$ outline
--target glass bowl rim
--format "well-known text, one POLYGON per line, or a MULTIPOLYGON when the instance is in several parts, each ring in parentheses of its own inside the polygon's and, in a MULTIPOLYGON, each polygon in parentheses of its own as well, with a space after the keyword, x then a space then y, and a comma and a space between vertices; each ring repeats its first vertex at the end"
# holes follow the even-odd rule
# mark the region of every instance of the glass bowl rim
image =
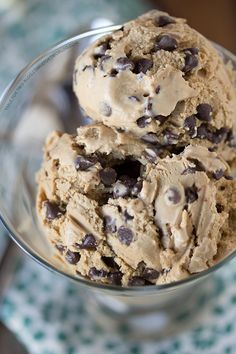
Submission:
MULTIPOLYGON (((81 276, 75 276, 72 274, 67 273, 52 265, 38 255, 14 232, 7 221, 7 218, 0 209, 0 220, 12 239, 24 253, 28 255, 32 259, 48 270, 76 282, 80 285, 87 286, 97 289, 104 290, 121 295, 127 292, 131 295, 139 293, 142 294, 148 293, 148 294, 163 290, 171 290, 182 285, 189 285, 207 276, 223 266, 236 256, 236 250, 231 253, 210 268, 175 282, 164 284, 148 286, 140 286, 124 287, 101 283, 98 283, 81 276)), ((90 30, 61 41, 52 46, 41 53, 21 70, 14 80, 13 79, 3 92, 0 98, 0 112, 5 111, 5 103, 14 99, 14 94, 22 79, 26 79, 27 82, 27 75, 31 69, 46 58, 54 57, 62 51, 73 46, 82 39, 96 35, 104 34, 108 34, 114 31, 121 29, 123 25, 111 25, 113 26, 102 27, 94 30, 90 30)), ((232 53, 218 44, 211 41, 218 51, 219 52, 223 52, 228 58, 234 62, 236 62, 236 56, 232 53)))

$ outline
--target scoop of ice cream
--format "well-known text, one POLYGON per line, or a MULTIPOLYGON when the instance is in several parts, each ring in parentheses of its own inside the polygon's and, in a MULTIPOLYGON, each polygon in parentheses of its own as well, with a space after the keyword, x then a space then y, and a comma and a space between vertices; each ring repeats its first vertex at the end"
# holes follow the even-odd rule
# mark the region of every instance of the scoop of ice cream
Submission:
POLYGON ((236 146, 233 136, 233 122, 236 118, 236 94, 230 75, 219 54, 210 42, 196 31, 189 27, 184 19, 171 17, 165 13, 157 11, 152 11, 128 23, 119 30, 100 39, 94 43, 77 59, 74 74, 74 90, 79 100, 81 106, 94 121, 130 132, 146 141, 157 143, 165 147, 172 145, 184 146, 188 143, 212 146, 216 149, 221 150, 227 148, 229 159, 233 159, 228 150, 236 146))
POLYGON ((72 136, 55 132, 50 135, 45 146, 44 160, 38 175, 39 190, 37 200, 37 209, 43 228, 54 246, 61 254, 61 259, 68 267, 68 271, 101 282, 119 285, 146 285, 164 283, 181 279, 189 275, 206 269, 236 248, 234 217, 236 208, 235 180, 231 180, 229 167, 217 154, 204 147, 189 145, 181 154, 159 159, 154 163, 150 163, 145 154, 146 145, 130 134, 112 129, 101 124, 82 127, 78 129, 77 135, 72 136))

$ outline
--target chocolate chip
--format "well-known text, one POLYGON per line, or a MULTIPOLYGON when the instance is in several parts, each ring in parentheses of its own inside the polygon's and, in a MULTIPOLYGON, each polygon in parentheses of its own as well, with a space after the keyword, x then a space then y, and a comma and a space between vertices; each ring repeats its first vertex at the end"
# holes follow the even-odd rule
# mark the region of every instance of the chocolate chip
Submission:
POLYGON ((191 55, 193 54, 186 53, 185 58, 185 64, 182 70, 185 74, 190 72, 193 69, 198 66, 198 57, 195 55, 191 55))
POLYGON ((101 269, 100 270, 95 267, 91 267, 89 271, 89 276, 92 278, 101 278, 106 277, 108 273, 105 270, 101 269))
POLYGON ((178 46, 176 39, 168 35, 164 35, 157 38, 156 41, 154 48, 155 51, 160 50, 171 51, 175 50, 178 46))
POLYGON ((196 171, 206 171, 205 167, 202 163, 202 162, 197 159, 192 158, 188 158, 189 161, 195 164, 195 167, 196 171))
POLYGON ((105 216, 104 219, 104 223, 105 231, 108 233, 115 233, 117 230, 117 228, 114 220, 109 216, 105 216))
POLYGON ((76 252, 71 252, 73 251, 68 250, 65 255, 65 259, 71 264, 76 264, 79 262, 81 255, 80 257, 80 253, 76 252))
POLYGON ((159 18, 155 19, 155 25, 161 27, 167 26, 167 25, 175 23, 175 20, 172 18, 168 16, 164 15, 160 16, 159 18))
POLYGON ((59 251, 62 255, 65 250, 65 246, 64 246, 60 244, 56 244, 55 246, 58 251, 59 251))
POLYGON ((213 178, 217 180, 221 179, 224 175, 224 170, 223 169, 220 169, 216 170, 216 171, 212 173, 213 178))
POLYGON ((184 127, 184 128, 188 133, 191 138, 196 137, 197 134, 196 119, 195 115, 192 115, 190 116, 185 119, 183 127, 184 127))
POLYGON ((113 168, 107 167, 105 168, 99 172, 100 177, 102 182, 105 186, 109 186, 116 182, 117 175, 116 171, 113 168))
POLYGON ((196 137, 200 139, 207 139, 211 141, 212 140, 212 136, 213 136, 211 131, 209 130, 208 126, 204 123, 202 123, 197 129, 197 133, 196 137))
POLYGON ((197 55, 199 53, 199 49, 195 47, 190 47, 192 48, 185 48, 184 50, 185 54, 189 53, 193 55, 197 55))
POLYGON ((184 170, 181 174, 182 175, 193 174, 197 172, 196 167, 188 167, 185 169, 184 170))
POLYGON ((179 203, 181 200, 181 195, 178 189, 174 187, 170 187, 172 188, 167 189, 165 193, 165 197, 169 203, 174 204, 174 205, 179 203))
POLYGON ((147 160, 153 163, 156 162, 158 156, 159 156, 163 153, 163 149, 162 148, 154 147, 149 147, 145 149, 145 156, 147 160))
POLYGON ((46 209, 46 218, 49 220, 53 220, 62 216, 63 215, 63 211, 60 209, 59 205, 54 202, 51 202, 47 200, 47 201, 44 202, 43 205, 46 209))
POLYGON ((142 274, 142 277, 148 280, 154 280, 158 278, 160 274, 158 271, 152 268, 144 268, 144 271, 143 269, 141 276, 142 274))
POLYGON ((226 140, 228 135, 229 131, 227 128, 221 127, 223 128, 218 129, 214 132, 212 133, 211 140, 214 144, 218 144, 222 142, 224 140, 226 140))
POLYGON ((131 188, 135 185, 136 181, 136 179, 131 177, 127 175, 124 175, 120 176, 120 179, 123 183, 124 184, 128 187, 131 188))
POLYGON ((158 94, 159 94, 161 88, 160 85, 157 85, 156 90, 155 88, 155 93, 158 94))
POLYGON ((131 191, 131 195, 134 196, 138 196, 138 195, 141 191, 142 189, 143 181, 141 180, 137 182, 133 187, 131 191))
POLYGON ((97 242, 95 238, 92 234, 86 234, 81 244, 76 244, 76 246, 77 246, 81 249, 92 250, 96 250, 97 246, 97 242))
POLYGON ((127 211, 126 209, 124 212, 124 217, 126 222, 129 220, 133 220, 134 218, 134 216, 130 215, 127 211))
POLYGON ((95 49, 94 58, 97 59, 105 55, 106 51, 111 48, 110 47, 110 46, 109 42, 105 42, 103 43, 99 46, 96 48, 95 49))
POLYGON ((216 205, 216 209, 218 213, 222 213, 222 212, 224 209, 223 205, 218 203, 216 205))
POLYGON ((98 158, 95 156, 86 156, 78 155, 75 160, 74 163, 75 163, 75 167, 77 171, 85 171, 94 165, 98 162, 98 158))
POLYGON ((117 269, 118 271, 119 267, 118 264, 115 262, 113 257, 103 256, 102 255, 101 259, 107 267, 114 269, 117 269))
POLYGON ((123 273, 119 271, 115 271, 117 272, 110 272, 108 275, 108 280, 112 283, 110 284, 117 285, 121 285, 122 283, 122 281, 123 273))
POLYGON ((185 192, 186 202, 190 204, 197 200, 198 198, 198 190, 194 183, 192 187, 187 187, 185 188, 185 192))
POLYGON ((104 63, 112 57, 109 55, 103 55, 100 59, 100 63, 99 63, 101 70, 104 70, 104 63))
POLYGON ((135 66, 133 62, 134 61, 132 61, 126 57, 121 57, 117 59, 116 64, 116 68, 119 70, 131 70, 131 72, 134 68, 135 66))
POLYGON ((110 73, 110 77, 114 77, 117 76, 118 72, 116 69, 111 69, 110 73))
POLYGON ((210 105, 206 103, 201 103, 203 104, 199 104, 196 109, 197 110, 197 114, 196 115, 199 120, 208 122, 211 121, 212 117, 212 109, 211 105, 210 105))
POLYGON ((161 123, 159 124, 164 124, 169 117, 168 116, 158 115, 153 118, 161 123))
POLYGON ((111 116, 112 112, 112 108, 105 102, 102 102, 100 106, 100 110, 103 115, 107 117, 111 116))
POLYGON ((151 121, 151 118, 146 116, 141 116, 143 117, 138 118, 136 122, 139 128, 143 128, 148 125, 151 121))
POLYGON ((185 169, 182 173, 182 175, 193 174, 198 171, 199 172, 205 171, 206 170, 204 166, 199 160, 191 158, 187 159, 195 165, 196 166, 190 166, 185 169))
POLYGON ((145 279, 141 277, 137 276, 134 276, 130 278, 128 284, 128 286, 144 286, 145 284, 145 279))
POLYGON ((177 143, 179 138, 179 135, 173 132, 168 129, 165 129, 163 132, 164 137, 165 141, 166 144, 171 145, 172 145, 177 143))
POLYGON ((223 177, 227 180, 233 180, 234 179, 233 176, 227 175, 223 177))
POLYGON ((133 95, 128 97, 131 101, 137 102, 140 102, 140 100, 137 96, 133 95))
POLYGON ((136 74, 138 74, 142 72, 142 73, 146 74, 146 72, 152 68, 153 64, 152 60, 144 58, 142 58, 135 61, 135 66, 133 72, 136 74))
MULTIPOLYGON (((93 66, 91 65, 85 65, 83 69, 81 70, 84 71, 88 69, 93 69, 93 66)), ((78 71, 78 70, 77 69, 77 71, 78 71)))
POLYGON ((132 231, 128 228, 124 226, 121 226, 118 230, 118 237, 120 242, 125 245, 129 246, 131 243, 133 239, 133 235, 132 231))
POLYGON ((113 189, 113 198, 117 198, 127 196, 129 193, 129 188, 124 184, 119 181, 118 181, 114 184, 113 189))
POLYGON ((144 141, 152 144, 158 143, 158 139, 156 134, 154 133, 148 133, 146 134, 140 138, 144 141))
POLYGON ((214 152, 217 151, 217 146, 211 146, 213 147, 208 147, 208 151, 210 152, 214 152))

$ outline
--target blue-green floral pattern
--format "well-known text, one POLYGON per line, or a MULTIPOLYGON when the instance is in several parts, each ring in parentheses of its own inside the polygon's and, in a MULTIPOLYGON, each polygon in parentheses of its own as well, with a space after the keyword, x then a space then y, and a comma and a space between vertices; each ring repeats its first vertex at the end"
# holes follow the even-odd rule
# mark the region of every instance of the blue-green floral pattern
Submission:
POLYGON ((80 354, 97 353, 105 354, 109 353, 120 354, 212 354, 236 354, 236 260, 232 261, 221 269, 213 276, 211 290, 204 296, 199 297, 197 307, 204 305, 204 311, 191 322, 187 330, 157 342, 141 342, 124 340, 120 334, 113 334, 105 332, 102 328, 98 327, 85 311, 80 294, 80 289, 73 283, 47 271, 31 260, 26 259, 19 268, 14 281, 9 289, 0 306, 0 316, 7 326, 13 330, 25 344, 32 354, 64 354, 71 353, 80 354))

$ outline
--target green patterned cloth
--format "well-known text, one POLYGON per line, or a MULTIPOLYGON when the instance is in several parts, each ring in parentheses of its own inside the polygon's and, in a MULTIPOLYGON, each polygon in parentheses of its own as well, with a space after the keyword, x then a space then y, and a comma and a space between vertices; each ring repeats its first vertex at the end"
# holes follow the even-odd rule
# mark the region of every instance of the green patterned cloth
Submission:
MULTIPOLYGON (((105 354, 109 353, 124 354, 236 354, 236 260, 223 267, 213 278, 210 293, 206 296, 199 299, 199 305, 204 306, 204 310, 193 326, 184 332, 160 342, 145 342, 141 343, 123 340, 119 333, 113 334, 103 332, 85 312, 78 287, 69 281, 53 274, 44 269, 34 262, 25 258, 17 267, 17 271, 13 281, 0 305, 0 318, 19 338, 26 346, 31 354, 105 354)), ((79 32, 81 28, 97 17, 110 19, 113 23, 119 23, 133 17, 146 10, 146 6, 140 0, 69 0, 65 1, 57 0, 50 1, 46 0, 17 0, 14 8, 10 11, 0 10, 1 55, 0 60, 0 92, 5 87, 21 68, 41 51, 56 42, 68 36, 73 32, 79 32)), ((3 234, 0 233, 0 249, 3 244, 3 234)), ((185 320, 188 319, 189 313, 185 313, 185 320)))
MULTIPOLYGON (((159 342, 145 342, 141 343, 123 340, 119 333, 113 334, 107 333, 95 325, 94 321, 86 314, 80 296, 79 288, 73 283, 49 272, 31 260, 27 260, 21 265, 9 290, 2 304, 0 313, 5 324, 16 333, 18 337, 22 340, 32 354, 106 354, 110 353, 121 354, 236 354, 236 260, 230 262, 215 274, 209 291, 207 295, 199 298, 199 304, 204 310, 193 326, 183 333, 159 342)), ((186 320, 190 314, 185 312, 184 318, 178 320, 186 320)))

